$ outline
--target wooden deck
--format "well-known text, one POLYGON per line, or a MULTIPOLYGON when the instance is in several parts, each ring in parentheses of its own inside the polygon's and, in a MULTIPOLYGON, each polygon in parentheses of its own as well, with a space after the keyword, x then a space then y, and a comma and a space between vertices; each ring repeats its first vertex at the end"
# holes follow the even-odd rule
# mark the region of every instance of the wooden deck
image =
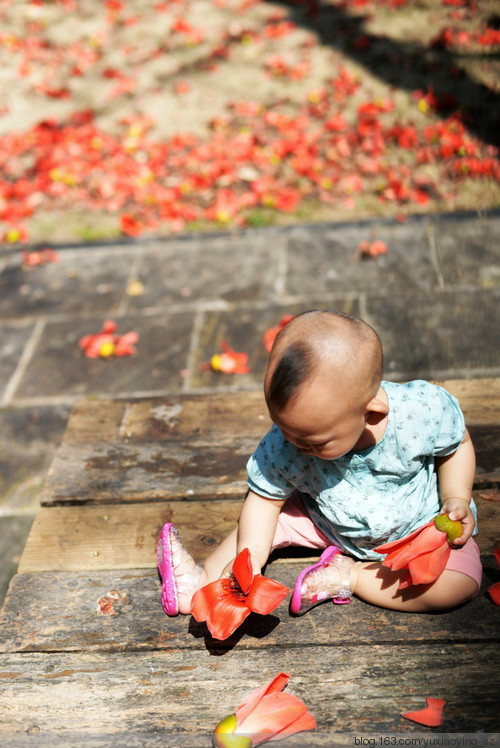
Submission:
MULTIPOLYGON (((426 695, 447 699, 441 733, 498 733, 500 725, 499 609, 483 593, 500 575, 492 551, 500 545, 500 379, 443 382, 460 400, 476 446, 478 468, 474 493, 479 513, 479 543, 485 568, 482 592, 464 608, 437 615, 408 615, 377 609, 356 599, 348 606, 323 605, 298 620, 288 614, 288 599, 269 617, 253 616, 225 643, 212 640, 206 628, 189 617, 169 618, 163 613, 155 555, 157 537, 164 521, 174 521, 196 558, 202 561, 235 524, 245 492, 245 462, 269 424, 261 393, 126 400, 88 400, 75 404, 65 436, 46 481, 42 503, 3 608, 0 621, 0 745, 210 746, 210 732, 221 718, 234 710, 242 696, 282 669, 292 675, 287 689, 303 699, 317 719, 318 730, 290 738, 285 745, 310 746, 354 745, 354 738, 433 733, 401 718, 400 712, 424 708, 426 695)), ((291 587, 306 558, 286 555, 272 559, 266 573, 291 587)))

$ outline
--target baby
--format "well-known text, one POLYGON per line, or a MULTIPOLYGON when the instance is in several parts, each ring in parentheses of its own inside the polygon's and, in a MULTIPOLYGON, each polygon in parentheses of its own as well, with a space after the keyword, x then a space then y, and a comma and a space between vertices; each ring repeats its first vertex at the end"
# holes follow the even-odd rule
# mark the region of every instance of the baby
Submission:
POLYGON ((270 356, 263 389, 273 425, 247 464, 249 490, 236 527, 200 568, 183 546, 176 528, 170 523, 164 526, 158 545, 158 562, 162 580, 162 599, 167 614, 189 613, 192 596, 198 588, 230 573, 235 556, 248 547, 255 573, 261 572, 272 550, 293 545, 322 550, 319 561, 299 574, 291 599, 291 613, 302 614, 323 600, 348 603, 352 593, 370 603, 387 608, 417 612, 449 609, 469 600, 479 589, 482 571, 478 548, 473 538, 476 511, 471 496, 475 467, 474 450, 457 400, 440 387, 419 380, 400 385, 382 380, 382 347, 376 332, 360 318, 317 309, 295 316, 277 336, 270 356), (398 589, 407 572, 386 569, 375 547, 406 536, 441 512, 462 523, 463 534, 455 540, 445 569, 435 582, 398 589))

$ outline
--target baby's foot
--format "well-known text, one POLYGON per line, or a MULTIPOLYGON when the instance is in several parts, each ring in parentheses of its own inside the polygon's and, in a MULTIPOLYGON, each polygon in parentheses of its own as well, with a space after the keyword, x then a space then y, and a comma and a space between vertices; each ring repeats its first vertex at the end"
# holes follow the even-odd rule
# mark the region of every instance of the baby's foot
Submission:
POLYGON ((165 612, 169 615, 173 616, 179 613, 186 614, 190 612, 191 599, 198 587, 202 567, 196 563, 183 545, 176 527, 171 522, 164 525, 158 542, 157 555, 159 572, 162 578, 162 601, 165 612))
POLYGON ((297 615, 301 615, 319 603, 332 598, 335 603, 348 603, 352 592, 349 582, 349 572, 355 560, 341 555, 339 548, 332 546, 325 550, 317 563, 305 569, 298 577, 291 599, 291 612, 297 615))

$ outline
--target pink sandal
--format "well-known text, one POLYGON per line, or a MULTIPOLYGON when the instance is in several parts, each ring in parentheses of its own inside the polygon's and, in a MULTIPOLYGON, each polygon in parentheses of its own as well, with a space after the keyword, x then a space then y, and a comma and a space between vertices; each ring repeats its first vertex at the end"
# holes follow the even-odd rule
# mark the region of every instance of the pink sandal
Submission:
POLYGON ((157 546, 157 557, 158 569, 162 579, 162 604, 167 615, 174 616, 181 612, 186 614, 189 610, 181 610, 182 606, 188 605, 197 588, 202 571, 202 567, 196 563, 184 546, 179 535, 177 528, 171 523, 166 523, 163 527, 157 546))
POLYGON ((298 576, 292 595, 290 606, 291 612, 296 615, 301 615, 309 610, 313 607, 330 598, 331 594, 326 590, 314 594, 310 600, 306 600, 302 598, 302 584, 307 576, 331 565, 340 565, 341 577, 341 582, 338 587, 332 600, 334 604, 345 604, 349 603, 352 592, 349 585, 349 567, 353 564, 352 559, 342 556, 340 549, 336 546, 329 546, 322 554, 318 562, 304 569, 298 576))
POLYGON ((174 616, 178 614, 179 610, 178 603, 177 586, 174 573, 172 541, 171 534, 175 533, 181 543, 178 532, 173 523, 166 523, 163 527, 157 546, 157 559, 158 569, 162 579, 162 602, 165 612, 170 616, 174 616))

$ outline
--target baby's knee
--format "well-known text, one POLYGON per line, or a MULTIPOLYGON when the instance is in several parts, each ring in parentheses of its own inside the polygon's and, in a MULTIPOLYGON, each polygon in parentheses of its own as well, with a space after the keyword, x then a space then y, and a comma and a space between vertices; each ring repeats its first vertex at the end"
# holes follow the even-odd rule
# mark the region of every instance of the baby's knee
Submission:
POLYGON ((454 608, 467 602, 477 594, 478 588, 477 582, 471 577, 460 572, 449 570, 445 570, 434 584, 428 590, 427 602, 429 607, 429 611, 436 610, 444 610, 454 608))

